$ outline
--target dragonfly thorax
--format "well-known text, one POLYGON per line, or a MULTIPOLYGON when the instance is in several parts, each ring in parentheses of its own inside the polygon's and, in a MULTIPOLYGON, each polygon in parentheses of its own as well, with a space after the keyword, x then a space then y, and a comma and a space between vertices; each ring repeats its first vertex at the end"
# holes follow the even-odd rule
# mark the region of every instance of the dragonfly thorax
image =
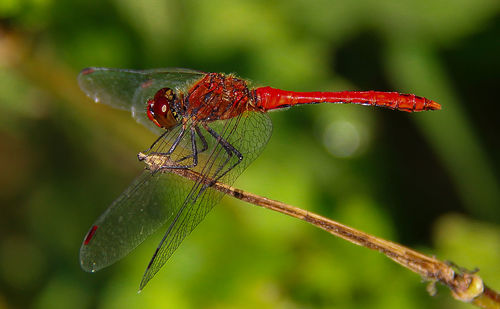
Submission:
POLYGON ((147 114, 149 119, 154 122, 157 126, 165 129, 169 129, 176 126, 178 124, 180 117, 179 113, 175 110, 174 105, 176 98, 176 96, 172 89, 168 88, 163 88, 157 91, 153 99, 149 99, 147 103, 147 114))
POLYGON ((191 87, 188 92, 185 99, 182 103, 185 108, 184 116, 191 117, 196 121, 203 122, 209 122, 228 119, 239 116, 244 112, 248 110, 253 103, 253 94, 249 88, 246 81, 238 78, 232 74, 228 75, 216 73, 208 73, 191 87))

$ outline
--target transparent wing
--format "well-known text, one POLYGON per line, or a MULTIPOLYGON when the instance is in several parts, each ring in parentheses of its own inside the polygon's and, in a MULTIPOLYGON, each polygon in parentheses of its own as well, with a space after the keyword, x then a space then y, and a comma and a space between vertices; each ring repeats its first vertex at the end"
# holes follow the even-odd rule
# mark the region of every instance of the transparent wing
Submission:
POLYGON ((90 272, 95 272, 119 260, 128 254, 156 230, 174 217, 185 198, 186 194, 192 188, 192 183, 174 174, 153 174, 145 169, 126 190, 96 221, 89 232, 94 234, 87 236, 80 250, 80 262, 83 269, 90 272))
MULTIPOLYGON (((151 234, 168 221, 175 215, 192 187, 193 183, 174 174, 152 173, 148 170, 144 170, 132 183, 111 205, 96 221, 92 226, 80 249, 80 262, 83 269, 87 271, 93 272, 110 265, 127 255, 151 234)), ((173 130, 170 134, 178 135, 178 130, 173 130)))
MULTIPOLYGON (((272 131, 272 125, 268 115, 254 112, 244 114, 238 117, 223 121, 218 121, 210 124, 211 128, 218 132, 222 138, 228 142, 243 155, 243 161, 225 173, 238 159, 234 156, 229 155, 225 148, 205 131, 206 139, 209 145, 208 150, 199 155, 200 164, 192 169, 211 179, 217 179, 222 182, 231 185, 246 167, 259 155, 269 139, 272 131)), ((172 219, 166 233, 155 252, 146 270, 140 285, 141 290, 167 261, 183 240, 203 219, 224 194, 204 185, 199 180, 186 195, 186 199, 178 208, 178 212, 172 219)), ((189 149, 190 142, 188 138, 183 138, 181 149, 189 149)), ((184 157, 186 153, 176 154, 174 159, 184 157)), ((160 145, 155 151, 162 152, 164 146, 160 145)))
POLYGON ((157 134, 161 133, 161 129, 156 126, 147 118, 146 111, 146 105, 147 99, 153 97, 156 91, 164 87, 168 87, 178 91, 185 91, 195 82, 206 74, 202 72, 188 69, 172 68, 145 70, 133 70, 106 68, 88 68, 81 71, 78 77, 79 86, 86 94, 96 102, 104 103, 118 109, 127 110, 131 112, 134 119, 157 134))

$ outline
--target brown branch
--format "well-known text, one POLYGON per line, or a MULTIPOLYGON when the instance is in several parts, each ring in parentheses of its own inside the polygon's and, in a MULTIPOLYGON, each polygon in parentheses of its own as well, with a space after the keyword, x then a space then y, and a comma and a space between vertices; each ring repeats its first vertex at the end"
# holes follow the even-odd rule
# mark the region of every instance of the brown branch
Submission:
POLYGON ((288 215, 310 223, 332 234, 342 238, 350 242, 382 253, 394 261, 420 275, 426 280, 434 282, 439 282, 449 287, 454 298, 460 301, 472 303, 482 308, 500 308, 500 295, 496 292, 485 286, 481 278, 475 273, 464 271, 460 268, 423 254, 398 244, 373 236, 314 213, 273 200, 250 193, 210 179, 194 171, 187 169, 162 169, 161 166, 171 166, 176 164, 165 155, 155 154, 147 155, 139 152, 138 158, 146 163, 147 168, 153 172, 170 172, 195 181, 200 181, 214 189, 246 202, 288 215))

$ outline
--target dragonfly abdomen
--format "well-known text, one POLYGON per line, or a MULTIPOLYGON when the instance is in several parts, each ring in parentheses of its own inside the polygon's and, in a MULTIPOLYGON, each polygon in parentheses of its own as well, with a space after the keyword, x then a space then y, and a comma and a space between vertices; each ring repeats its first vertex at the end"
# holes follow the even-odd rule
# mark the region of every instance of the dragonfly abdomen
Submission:
POLYGON ((323 92, 302 92, 286 91, 269 87, 262 87, 255 89, 257 106, 264 110, 278 109, 300 104, 326 103, 357 104, 379 106, 404 111, 411 112, 440 109, 440 105, 434 101, 411 94, 403 94, 396 92, 362 91, 323 92))

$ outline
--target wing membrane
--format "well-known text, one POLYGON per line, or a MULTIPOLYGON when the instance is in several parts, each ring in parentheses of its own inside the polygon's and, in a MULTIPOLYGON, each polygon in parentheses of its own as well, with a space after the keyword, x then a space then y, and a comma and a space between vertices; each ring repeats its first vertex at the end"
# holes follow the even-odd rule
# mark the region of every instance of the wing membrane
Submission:
MULTIPOLYGON (((128 254, 156 230, 175 216, 186 197, 193 184, 189 181, 174 174, 152 173, 148 170, 144 170, 132 183, 111 205, 96 221, 90 229, 95 231, 91 238, 85 240, 80 249, 80 261, 83 269, 93 272, 110 265, 128 254)), ((172 135, 178 134, 177 130, 171 132, 172 135)))
POLYGON ((185 197, 185 192, 192 188, 192 183, 174 174, 153 174, 146 169, 138 176, 127 190, 121 195, 93 225, 97 227, 93 236, 87 244, 83 244, 80 251, 80 260, 82 268, 87 271, 94 272, 112 264, 125 256, 140 244, 152 233, 175 216, 185 197))
POLYGON ((119 109, 130 111, 134 119, 157 134, 161 133, 161 129, 154 125, 146 116, 146 105, 147 99, 153 97, 156 91, 164 87, 168 87, 175 90, 185 91, 191 84, 203 77, 205 73, 198 71, 186 69, 172 68, 145 70, 133 70, 106 68, 88 68, 81 71, 78 77, 79 86, 86 94, 96 102, 103 103, 119 109))

